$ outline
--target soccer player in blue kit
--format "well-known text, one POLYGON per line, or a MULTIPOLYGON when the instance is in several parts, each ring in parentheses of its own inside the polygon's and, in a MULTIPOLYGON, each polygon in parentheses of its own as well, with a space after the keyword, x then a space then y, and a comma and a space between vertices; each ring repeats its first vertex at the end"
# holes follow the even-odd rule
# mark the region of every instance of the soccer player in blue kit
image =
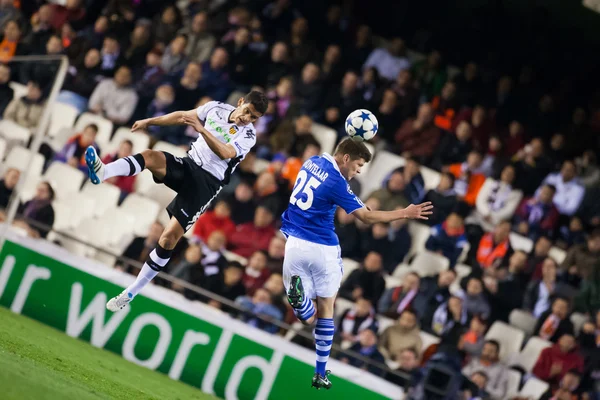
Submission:
POLYGON ((312 382, 312 387, 330 389, 331 385, 326 368, 334 335, 334 302, 342 280, 343 270, 339 241, 334 229, 334 216, 337 206, 342 207, 347 213, 355 215, 360 221, 370 224, 381 222, 387 223, 399 219, 427 219, 433 207, 430 202, 415 205, 411 204, 405 209, 390 211, 371 211, 350 189, 348 181, 358 174, 365 163, 371 161, 371 154, 363 142, 347 138, 339 144, 333 156, 326 153, 311 158, 304 163, 298 174, 290 199, 288 209, 283 213, 281 230, 287 238, 283 268, 283 276, 289 302, 299 320, 308 326, 316 320, 314 334, 316 345, 316 367, 312 382))

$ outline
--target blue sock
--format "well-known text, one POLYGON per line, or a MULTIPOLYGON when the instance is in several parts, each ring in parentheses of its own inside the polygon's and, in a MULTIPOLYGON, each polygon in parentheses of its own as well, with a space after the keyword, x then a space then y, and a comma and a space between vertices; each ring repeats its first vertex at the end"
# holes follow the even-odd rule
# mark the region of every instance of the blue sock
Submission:
POLYGON ((325 376, 326 367, 329 357, 332 345, 335 330, 334 321, 332 318, 319 318, 314 332, 316 347, 316 365, 315 372, 323 376, 325 376))
POLYGON ((305 296, 302 304, 300 308, 294 310, 296 315, 300 320, 305 321, 312 317, 315 313, 315 309, 314 306, 313 301, 305 296))

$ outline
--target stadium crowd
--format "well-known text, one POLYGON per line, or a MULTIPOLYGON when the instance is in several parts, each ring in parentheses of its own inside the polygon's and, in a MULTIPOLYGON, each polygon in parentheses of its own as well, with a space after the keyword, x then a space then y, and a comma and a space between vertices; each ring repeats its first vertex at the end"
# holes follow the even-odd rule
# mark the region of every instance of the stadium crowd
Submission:
MULTIPOLYGON (((428 200, 435 206, 425 250, 446 259, 448 268, 429 277, 409 267, 417 255, 411 252, 414 236, 408 222, 364 226, 340 209, 335 218, 343 257, 361 263, 345 279, 338 295, 352 305, 338 314, 337 343, 381 364, 370 364, 342 352, 337 358, 403 386, 411 399, 433 399, 432 386, 441 387, 433 371, 447 371, 447 399, 508 399, 510 371, 523 372, 522 383, 532 375, 550 385, 544 399, 600 399, 600 211, 600 168, 597 162, 600 103, 569 76, 547 79, 537 63, 496 64, 464 57, 462 69, 449 68, 444 59, 450 52, 415 34, 410 47, 428 51, 424 56, 410 50, 401 37, 380 38, 349 9, 349 2, 194 0, 187 2, 140 0, 68 0, 61 2, 0 0, 0 116, 32 130, 38 125, 58 63, 16 64, 11 57, 32 54, 68 56, 70 65, 58 102, 103 116, 117 126, 129 126, 134 120, 192 108, 211 100, 234 102, 251 88, 266 91, 270 100, 268 112, 256 125, 258 145, 241 164, 225 192, 195 224, 192 236, 179 245, 167 273, 238 303, 243 313, 174 284, 171 288, 230 313, 269 333, 280 333, 272 319, 294 323, 294 316, 285 300, 281 274, 285 240, 276 229, 303 160, 321 152, 321 142, 311 134, 313 124, 325 125, 343 137, 345 115, 357 108, 371 109, 379 120, 379 134, 373 142, 375 152, 390 151, 405 158, 405 165, 388 173, 378 189, 362 198, 373 209, 389 210, 428 200), (485 337, 495 322, 511 322, 514 309, 533 320, 527 336, 547 343, 527 368, 504 355, 501 341, 485 337), (423 165, 442 173, 437 187, 425 190, 423 165), (530 252, 513 248, 510 237, 515 232, 535 242, 530 252), (12 81, 28 86, 23 97, 13 96, 12 81), (550 256, 553 245, 566 251, 564 261, 550 256), (424 346, 422 331, 437 337, 436 343, 424 346), (247 265, 228 259, 226 251, 247 259, 247 265), (387 362, 403 374, 389 374, 380 365, 387 362), (255 164, 266 159, 269 166, 257 174, 255 164), (582 324, 570 321, 574 313, 586 318, 582 324), (396 321, 384 329, 379 328, 383 319, 396 321)), ((47 164, 62 162, 85 171, 84 149, 95 145, 105 162, 133 154, 133 142, 123 139, 115 153, 104 152, 96 142, 99 127, 91 123, 68 139, 58 151, 46 145, 41 149, 47 164)), ((25 218, 53 226, 52 185, 41 182, 34 197, 19 208, 25 218)), ((186 148, 197 136, 187 127, 153 127, 148 133, 151 144, 162 141, 186 148)), ((156 245, 163 228, 157 221, 145 236, 133 239, 123 256, 142 262, 156 245)), ((8 168, 0 182, 0 207, 6 207, 20 171, 8 168)), ((111 180, 125 197, 135 191, 135 177, 122 177, 111 180)), ((46 231, 21 221, 32 235, 46 237, 46 231)), ((138 267, 119 260, 115 268, 134 273, 138 267)), ((351 183, 354 192, 361 193, 360 180, 351 183)))

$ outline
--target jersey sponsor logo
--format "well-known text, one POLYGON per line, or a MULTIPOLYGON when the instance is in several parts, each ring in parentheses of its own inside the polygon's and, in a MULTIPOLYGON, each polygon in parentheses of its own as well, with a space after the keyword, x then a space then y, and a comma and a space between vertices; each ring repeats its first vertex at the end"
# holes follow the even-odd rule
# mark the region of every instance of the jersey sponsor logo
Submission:
POLYGON ((233 135, 237 134, 237 133, 239 129, 236 125, 232 125, 229 129, 229 134, 233 135))
POLYGON ((255 132, 251 129, 249 129, 245 131, 246 136, 245 137, 245 138, 250 139, 254 139, 256 135, 255 136, 255 132))
POLYGON ((241 153, 243 153, 243 151, 240 145, 238 144, 240 143, 235 142, 234 143, 236 147, 239 151, 241 153))

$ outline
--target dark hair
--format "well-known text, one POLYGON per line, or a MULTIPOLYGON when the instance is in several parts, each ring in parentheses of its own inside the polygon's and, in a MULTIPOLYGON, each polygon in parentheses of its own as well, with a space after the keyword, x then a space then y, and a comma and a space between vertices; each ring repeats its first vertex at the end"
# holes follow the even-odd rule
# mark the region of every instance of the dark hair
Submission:
POLYGON ((244 96, 244 103, 253 104, 257 112, 261 114, 265 114, 267 110, 269 101, 265 94, 261 92, 253 90, 244 96))
POLYGON ((227 263, 227 268, 229 268, 231 267, 239 269, 243 271, 245 269, 243 265, 240 262, 236 261, 231 261, 227 263))
POLYGON ((413 347, 409 347, 402 350, 400 351, 403 352, 407 351, 413 354, 418 361, 419 357, 419 354, 415 348, 413 347))
POLYGON ((127 139, 124 140, 120 143, 124 143, 127 144, 133 148, 133 142, 131 140, 127 139))
POLYGON ((351 138, 346 138, 340 142, 334 154, 349 155, 351 160, 356 160, 361 158, 365 160, 365 162, 370 162, 372 157, 370 151, 362 141, 355 140, 351 138))
POLYGON ((452 187, 454 184, 456 179, 454 175, 452 173, 448 172, 442 172, 442 174, 441 175, 446 177, 446 178, 450 179, 452 187))
POLYGON ((589 239, 593 239, 598 238, 600 237, 600 228, 596 228, 590 233, 589 238, 589 239))
POLYGON ((401 317, 404 314, 410 314, 414 316, 417 321, 418 321, 418 318, 416 312, 411 308, 405 308, 400 314, 401 317))
POLYGON ((97 125, 97 124, 92 123, 87 125, 86 125, 84 129, 90 128, 94 130, 97 133, 99 129, 97 125))
POLYGON ((55 193, 54 189, 50 183, 49 181, 42 181, 41 183, 45 184, 47 188, 49 193, 49 197, 52 202, 55 198, 55 193))
POLYGON ((486 383, 489 379, 489 377, 486 372, 482 370, 477 370, 479 371, 475 371, 471 376, 478 375, 482 376, 486 381, 486 383))
POLYGON ((500 351, 500 344, 497 340, 491 339, 485 341, 485 344, 491 344, 496 347, 497 353, 501 352, 500 351))
POLYGON ((555 185, 549 184, 547 184, 543 185, 547 187, 551 190, 555 193, 556 193, 557 189, 555 185))

